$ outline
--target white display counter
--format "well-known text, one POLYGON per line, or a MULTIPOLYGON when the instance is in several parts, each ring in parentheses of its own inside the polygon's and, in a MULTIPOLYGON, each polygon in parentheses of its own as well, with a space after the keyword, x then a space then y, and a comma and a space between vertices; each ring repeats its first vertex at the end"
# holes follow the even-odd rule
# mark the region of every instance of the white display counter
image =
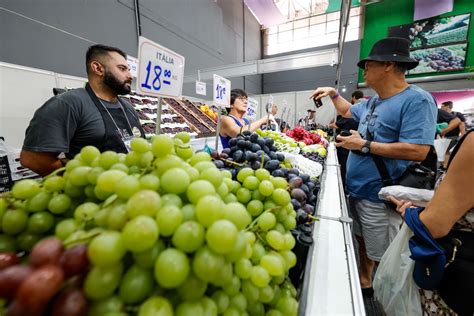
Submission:
POLYGON ((313 238, 314 242, 309 250, 305 272, 305 276, 300 303, 300 315, 365 315, 365 311, 359 281, 357 266, 351 232, 351 220, 348 216, 348 212, 342 186, 341 176, 334 143, 330 143, 326 165, 321 180, 321 187, 315 216, 320 220, 314 223, 313 238))

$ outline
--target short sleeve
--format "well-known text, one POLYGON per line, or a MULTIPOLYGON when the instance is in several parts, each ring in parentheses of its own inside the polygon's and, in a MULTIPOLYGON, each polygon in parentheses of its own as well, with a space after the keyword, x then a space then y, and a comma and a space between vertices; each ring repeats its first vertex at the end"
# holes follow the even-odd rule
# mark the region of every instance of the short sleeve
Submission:
POLYGON ((466 122, 466 120, 463 114, 459 112, 456 112, 456 116, 463 122, 466 122))
POLYGON ((69 151, 70 141, 73 136, 77 126, 77 122, 74 118, 73 107, 54 96, 36 111, 26 131, 23 149, 38 152, 49 152, 58 153, 63 152, 67 153, 69 151))
POLYGON ((437 123, 448 123, 452 120, 456 118, 456 116, 448 112, 441 109, 438 109, 437 112, 437 123))
POLYGON ((414 144, 423 144, 432 145, 434 142, 436 127, 437 108, 433 104, 433 102, 426 98, 414 98, 412 102, 408 103, 402 114, 399 141, 414 144))
POLYGON ((362 114, 363 109, 366 105, 368 101, 362 101, 358 103, 353 105, 350 107, 350 111, 352 115, 352 117, 355 121, 359 122, 362 114))

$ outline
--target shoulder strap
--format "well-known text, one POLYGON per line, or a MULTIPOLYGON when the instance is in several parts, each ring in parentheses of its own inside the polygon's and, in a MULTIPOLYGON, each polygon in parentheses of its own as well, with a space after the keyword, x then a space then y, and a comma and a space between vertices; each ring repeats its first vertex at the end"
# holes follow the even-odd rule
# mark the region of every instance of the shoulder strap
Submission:
POLYGON ((236 124, 240 127, 242 127, 242 125, 240 121, 235 117, 233 115, 229 114, 228 116, 233 119, 236 124))
POLYGON ((382 157, 378 155, 370 154, 370 155, 373 159, 375 163, 379 173, 381 175, 383 186, 388 186, 393 185, 393 182, 390 176, 382 157))
MULTIPOLYGON (((374 162, 381 177, 384 186, 388 186, 393 184, 393 182, 387 169, 382 157, 378 155, 372 154, 370 154, 370 155, 374 161, 374 162)), ((375 104, 374 97, 372 97, 368 102, 369 110, 369 114, 372 115, 375 109, 375 104)), ((366 140, 372 141, 373 140, 373 136, 369 131, 367 126, 366 140)))
POLYGON ((474 129, 470 129, 469 131, 464 134, 456 145, 450 157, 447 168, 449 168, 450 165, 456 155, 458 151, 461 146, 461 145, 467 136, 468 135, 472 132, 474 131, 474 129))

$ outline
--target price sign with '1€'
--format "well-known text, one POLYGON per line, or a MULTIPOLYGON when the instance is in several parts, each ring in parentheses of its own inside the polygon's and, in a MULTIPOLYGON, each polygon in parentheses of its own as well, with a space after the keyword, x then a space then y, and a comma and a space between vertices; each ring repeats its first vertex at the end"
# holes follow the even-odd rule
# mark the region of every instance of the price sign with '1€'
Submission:
POLYGON ((178 54, 141 36, 139 42, 139 62, 137 84, 137 92, 143 94, 155 95, 160 96, 177 97, 181 96, 184 73, 185 58, 178 54))
POLYGON ((226 107, 230 106, 231 83, 230 80, 228 80, 224 78, 214 74, 213 77, 213 84, 214 88, 213 95, 214 96, 213 100, 215 105, 220 106, 226 107))

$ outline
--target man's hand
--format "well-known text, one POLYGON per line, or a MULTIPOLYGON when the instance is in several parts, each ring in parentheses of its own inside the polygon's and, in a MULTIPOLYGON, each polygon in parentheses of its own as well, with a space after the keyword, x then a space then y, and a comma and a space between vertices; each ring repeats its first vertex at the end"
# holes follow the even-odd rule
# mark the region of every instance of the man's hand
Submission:
POLYGON ((413 206, 413 204, 411 201, 399 200, 395 198, 392 196, 388 196, 388 200, 394 204, 396 205, 396 210, 404 219, 405 210, 408 208, 413 206))
POLYGON ((335 138, 339 141, 335 143, 336 147, 342 147, 349 150, 360 150, 363 146, 365 144, 366 140, 363 139, 358 132, 359 131, 351 130, 350 131, 352 135, 344 137, 344 136, 339 135, 335 138))
POLYGON ((336 89, 335 89, 331 87, 321 87, 319 88, 318 88, 312 92, 310 99, 320 99, 326 96, 330 96, 331 97, 335 96, 337 92, 336 89))

